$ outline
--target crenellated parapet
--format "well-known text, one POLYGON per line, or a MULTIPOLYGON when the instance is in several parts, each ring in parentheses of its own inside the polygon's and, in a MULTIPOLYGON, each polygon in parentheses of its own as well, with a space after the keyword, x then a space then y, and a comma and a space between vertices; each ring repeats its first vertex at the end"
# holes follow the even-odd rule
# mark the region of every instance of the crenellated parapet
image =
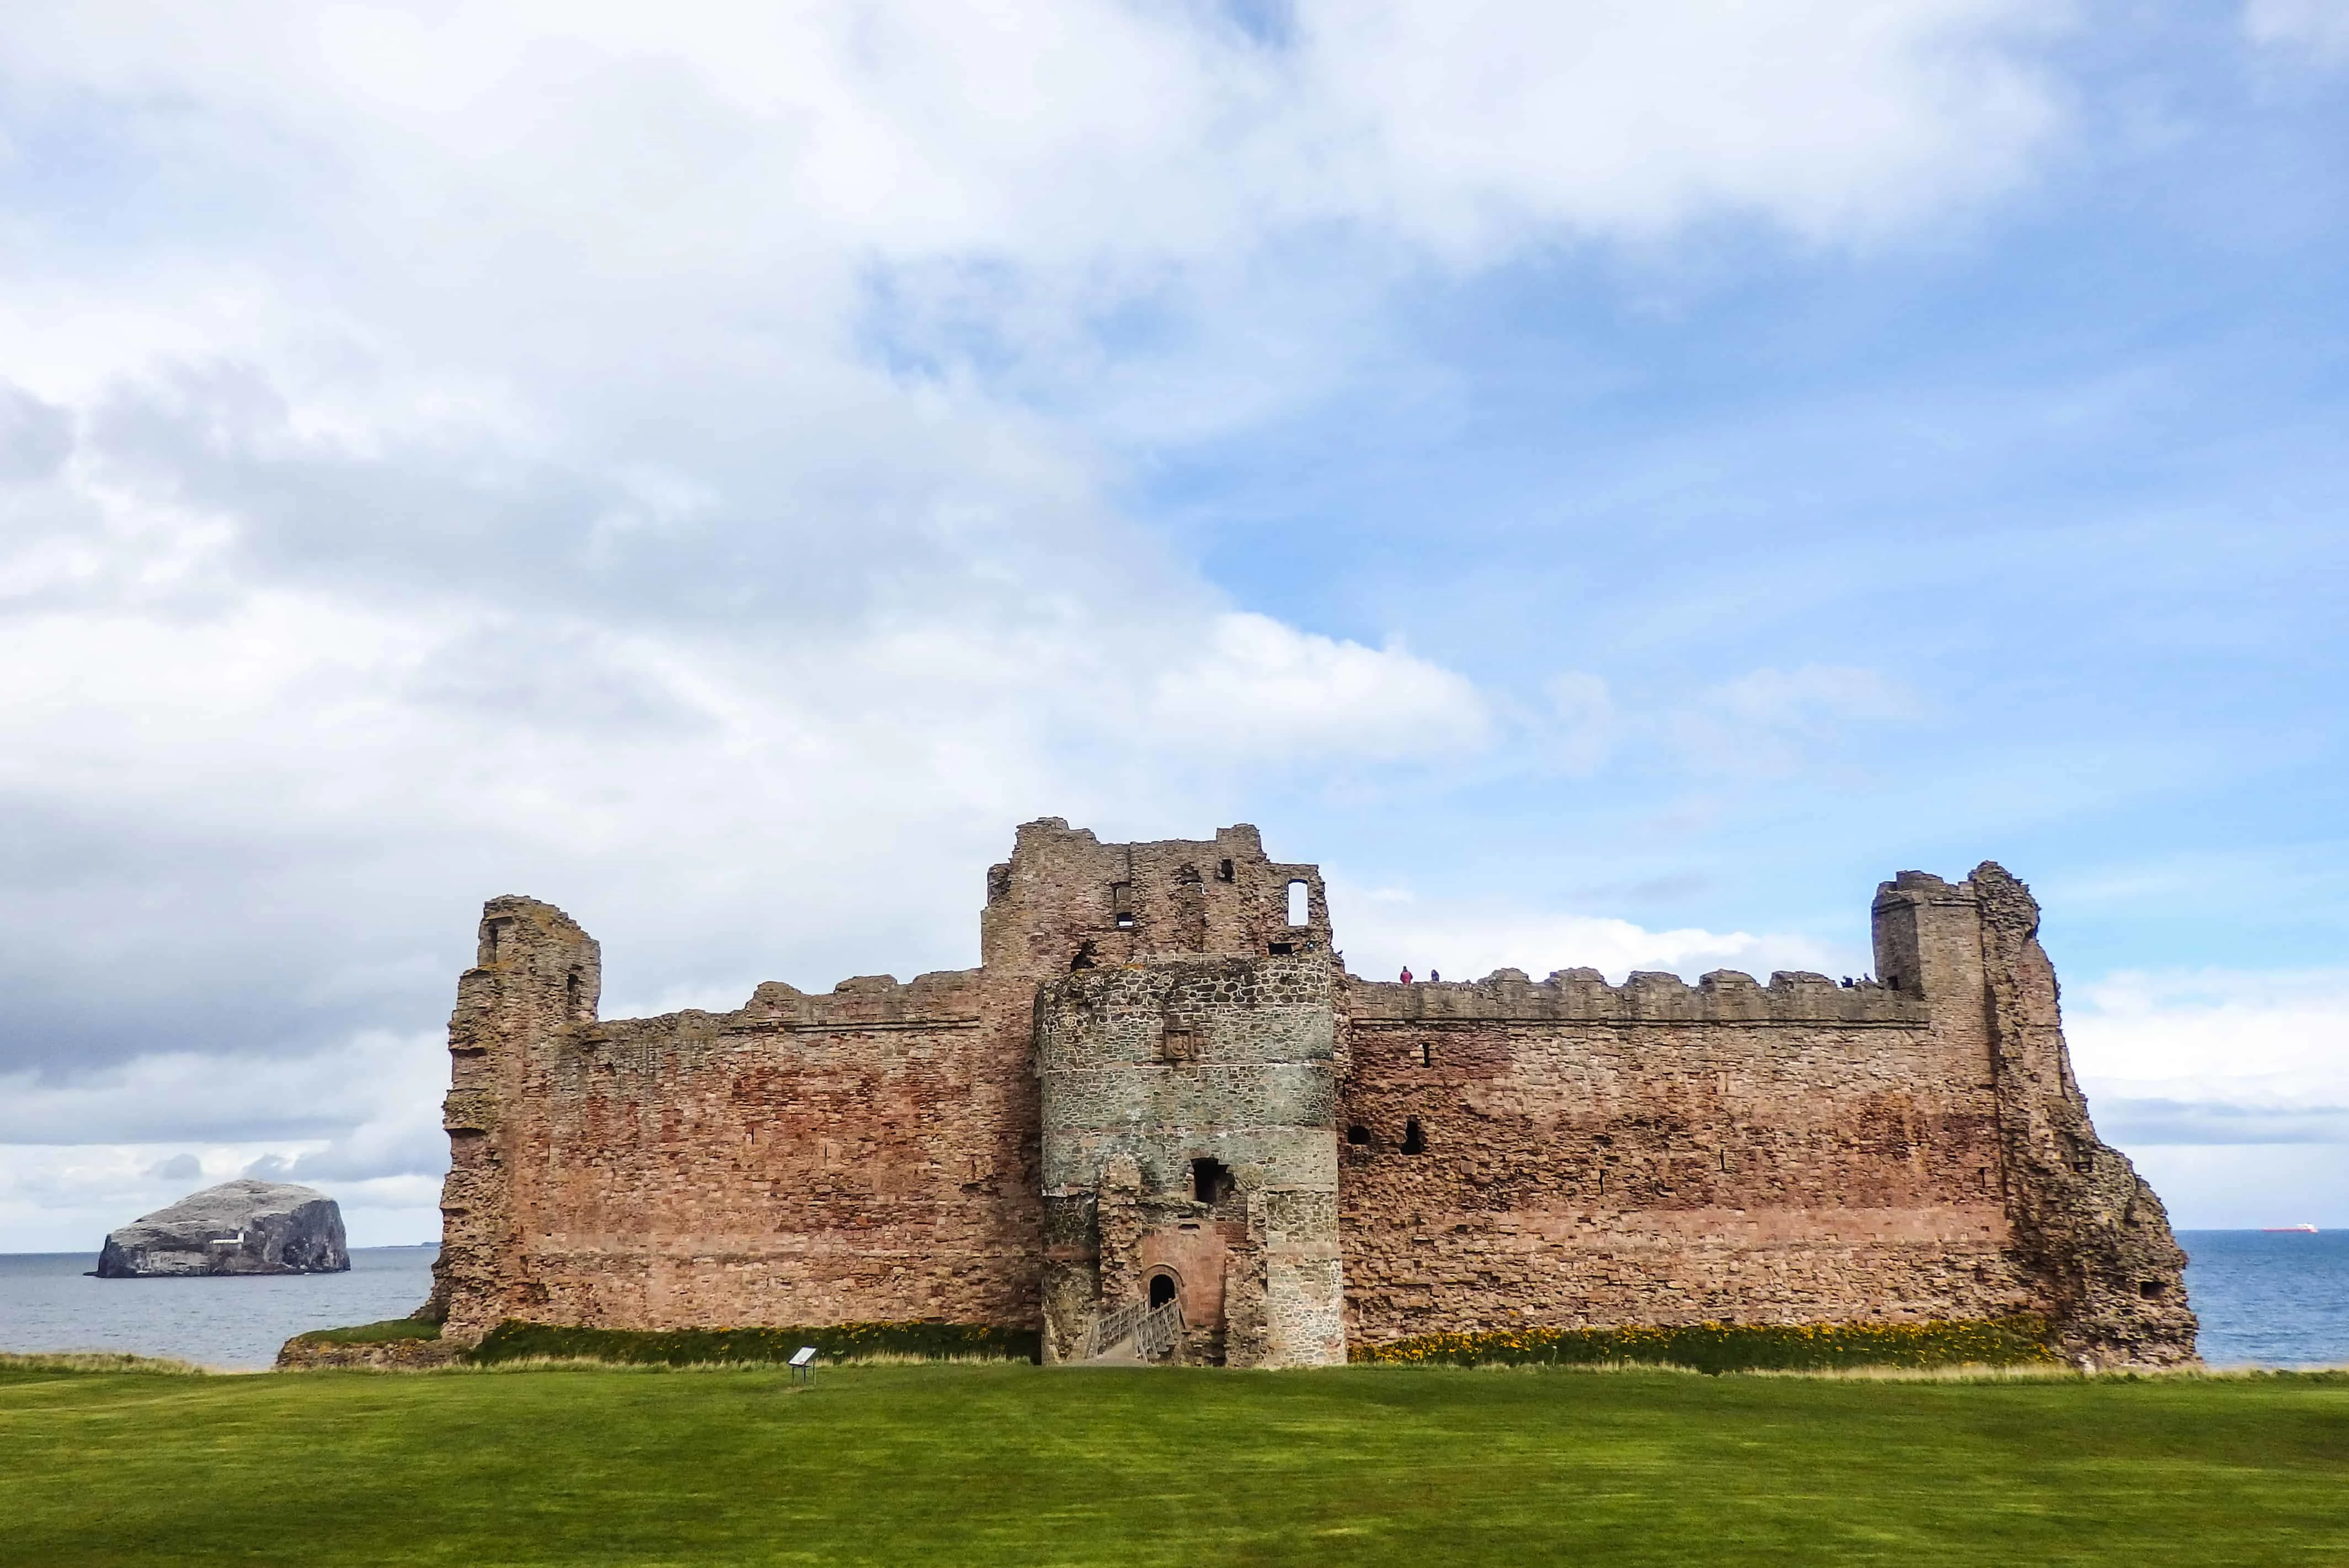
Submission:
POLYGON ((1692 985, 1672 973, 1634 971, 1621 985, 1610 985, 1595 968, 1556 971, 1540 982, 1514 969, 1503 969, 1479 981, 1462 982, 1377 982, 1347 977, 1348 1012, 1357 1024, 1388 1022, 1426 1023, 1507 1021, 1630 1025, 1688 1023, 1811 1026, 1920 1025, 1930 1014, 1923 996, 1866 981, 1848 984, 1808 971, 1775 971, 1766 985, 1738 971, 1712 971, 1692 985))

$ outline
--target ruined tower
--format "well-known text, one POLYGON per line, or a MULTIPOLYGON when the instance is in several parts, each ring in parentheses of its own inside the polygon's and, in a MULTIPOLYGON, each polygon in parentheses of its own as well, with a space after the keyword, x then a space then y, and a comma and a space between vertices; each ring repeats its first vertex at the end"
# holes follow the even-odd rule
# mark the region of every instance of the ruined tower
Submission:
POLYGON ((1012 860, 999 870, 986 919, 988 968, 1018 963, 1036 979, 1030 1014, 1040 1090, 1045 1233, 1044 1353, 1056 1361, 1084 1354, 1088 1326, 1121 1306, 1169 1303, 1179 1309, 1183 1355, 1243 1367, 1319 1365, 1345 1360, 1336 1192, 1338 1038, 1334 958, 1319 868, 1269 862, 1253 827, 1229 828, 1212 840, 1105 845, 1053 819, 1022 828, 1012 860))

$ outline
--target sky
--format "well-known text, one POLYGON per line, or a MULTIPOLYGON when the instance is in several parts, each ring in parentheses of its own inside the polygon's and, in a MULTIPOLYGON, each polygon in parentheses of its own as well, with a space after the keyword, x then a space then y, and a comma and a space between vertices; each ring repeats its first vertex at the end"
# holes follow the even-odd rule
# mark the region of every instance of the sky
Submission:
POLYGON ((2036 890, 2091 1110, 2189 1228, 2349 1222, 2349 732, 2341 698, 2349 650, 2349 3, 2186 1, 995 0, 979 4, 13 4, 0 10, 0 1251, 73 1250, 200 1185, 253 1172, 332 1192, 359 1245, 435 1237, 447 1013, 483 898, 521 892, 561 904, 604 943, 605 1016, 740 1005, 754 986, 975 964, 984 872, 1020 821, 1057 815, 1120 840, 1258 823, 1275 857, 1320 863, 1352 969, 1865 971, 1875 883, 1996 859, 2036 890))

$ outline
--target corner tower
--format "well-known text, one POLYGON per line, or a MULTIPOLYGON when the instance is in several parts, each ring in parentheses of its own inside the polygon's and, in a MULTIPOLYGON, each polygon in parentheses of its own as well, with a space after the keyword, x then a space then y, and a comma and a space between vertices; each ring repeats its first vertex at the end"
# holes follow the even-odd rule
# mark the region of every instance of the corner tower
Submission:
POLYGON ((2063 1036, 2057 979, 2038 938, 2040 909, 2026 887, 1995 862, 1983 862, 1961 884, 1911 870, 1879 887, 1873 907, 1877 970, 1889 988, 1924 999, 1938 1045, 1953 1069, 1977 1075, 1995 1094, 2000 1192, 2008 1223, 2010 1256, 2031 1293, 2030 1309, 2046 1317, 2065 1354, 2095 1364, 2166 1366, 2192 1362, 2199 1323, 2186 1303, 2185 1254, 2177 1243, 2159 1199, 2125 1155, 2104 1142, 2095 1129, 2063 1036))

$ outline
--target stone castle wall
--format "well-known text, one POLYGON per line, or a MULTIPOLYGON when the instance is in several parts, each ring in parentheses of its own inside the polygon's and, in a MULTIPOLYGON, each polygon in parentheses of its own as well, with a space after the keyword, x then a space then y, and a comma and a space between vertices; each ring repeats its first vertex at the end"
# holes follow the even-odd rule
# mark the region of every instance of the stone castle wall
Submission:
POLYGON ((1736 1321, 1771 1323, 1998 1316, 2021 1309, 2023 1296, 1997 1181, 1997 1107, 1986 1070, 1934 1033, 1920 1000, 1874 987, 1847 990, 1818 977, 1713 975, 1692 989, 1672 976, 1640 975, 1619 989, 1582 970, 1535 985, 1511 971, 1473 985, 1352 986, 1352 1064, 1340 1114, 1347 1134, 1340 1184, 1352 1335, 1371 1342, 1433 1331, 1736 1321))
POLYGON ((458 1068, 447 1114, 453 1144, 440 1282, 450 1335, 469 1339, 504 1319, 643 1327, 900 1320, 1018 1323, 1032 1319, 1040 1273, 1040 1206, 1035 1187, 1025 1059, 996 1060, 978 971, 848 981, 825 996, 763 984, 742 1010, 609 1023, 532 1003, 570 953, 591 964, 593 944, 551 907, 512 898, 491 906, 526 934, 466 976, 452 1040, 458 1068))
POLYGON ((635 1327, 926 1319, 1043 1328, 1050 1356, 1071 1355, 1094 1316, 1169 1289, 1181 1300, 1185 1358, 1274 1366, 1343 1358, 1346 1346, 1441 1330, 1733 1321, 1790 1324, 2045 1314, 2075 1351, 2129 1364, 2190 1358, 2194 1326, 2160 1202, 2095 1132, 2063 1047, 2055 988, 2028 892, 1994 865, 1955 885, 1912 872, 1879 888, 1873 914, 1878 983, 1840 987, 1819 976, 1637 975, 1618 988, 1587 969, 1534 982, 1508 970, 1472 984, 1374 985, 1343 973, 1318 870, 1268 859, 1250 826, 1206 839, 1112 846, 1050 818, 1021 826, 1011 859, 988 871, 980 970, 845 981, 826 996, 766 984, 738 1012, 599 1022, 596 944, 560 910, 528 898, 492 899, 450 1023, 452 1162, 434 1305, 460 1341, 506 1319, 635 1327))

